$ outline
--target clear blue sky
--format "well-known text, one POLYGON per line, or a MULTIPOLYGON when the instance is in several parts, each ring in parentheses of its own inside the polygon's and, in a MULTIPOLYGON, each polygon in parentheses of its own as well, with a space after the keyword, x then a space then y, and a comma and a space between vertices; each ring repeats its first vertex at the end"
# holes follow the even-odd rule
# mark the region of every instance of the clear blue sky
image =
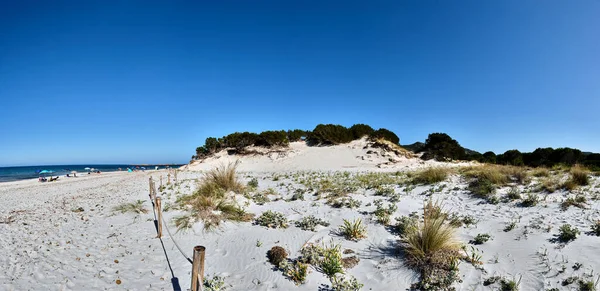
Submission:
POLYGON ((186 162, 207 136, 220 136, 236 131, 260 131, 269 129, 312 128, 319 123, 334 123, 348 126, 358 122, 386 128, 398 133, 402 144, 425 140, 430 132, 447 132, 464 146, 479 151, 493 150, 499 154, 509 149, 528 151, 544 146, 569 146, 600 153, 600 0, 426 1, 148 1, 77 1, 3 1, 0 5, 0 165, 91 163, 145 163, 186 162))

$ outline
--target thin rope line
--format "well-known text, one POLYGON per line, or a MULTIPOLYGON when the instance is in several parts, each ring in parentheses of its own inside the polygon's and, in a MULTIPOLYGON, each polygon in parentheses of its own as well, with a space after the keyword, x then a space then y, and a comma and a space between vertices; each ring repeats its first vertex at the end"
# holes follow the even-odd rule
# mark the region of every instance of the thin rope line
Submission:
POLYGON ((166 230, 174 244, 180 252, 187 260, 190 264, 193 264, 193 261, 186 255, 185 254, 179 245, 173 237, 170 231, 164 218, 164 216, 161 217, 164 224, 166 230))

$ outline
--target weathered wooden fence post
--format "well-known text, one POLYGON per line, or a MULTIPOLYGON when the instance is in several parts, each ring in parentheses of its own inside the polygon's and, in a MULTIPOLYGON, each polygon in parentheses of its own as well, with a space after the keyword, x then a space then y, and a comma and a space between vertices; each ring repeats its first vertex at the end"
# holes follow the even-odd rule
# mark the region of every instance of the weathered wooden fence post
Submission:
POLYGON ((171 183, 171 175, 170 171, 167 175, 167 185, 170 185, 171 183))
POLYGON ((152 177, 150 177, 149 180, 149 194, 152 200, 153 198, 154 200, 153 194, 152 196, 153 192, 152 177))
POLYGON ((156 197, 155 204, 156 204, 157 214, 157 230, 158 234, 157 237, 160 238, 162 237, 162 212, 161 201, 161 197, 156 197))
POLYGON ((205 246, 194 246, 193 263, 192 267, 191 290, 193 291, 201 291, 203 283, 204 275, 205 246))
POLYGON ((160 184, 159 189, 162 188, 163 185, 162 180, 162 174, 160 177, 160 184))

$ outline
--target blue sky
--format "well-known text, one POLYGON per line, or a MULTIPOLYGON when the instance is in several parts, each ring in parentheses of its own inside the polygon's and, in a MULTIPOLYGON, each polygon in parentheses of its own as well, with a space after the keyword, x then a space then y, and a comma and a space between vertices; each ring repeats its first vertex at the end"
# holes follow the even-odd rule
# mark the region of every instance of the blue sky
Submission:
POLYGON ((319 123, 334 123, 349 126, 357 122, 387 128, 397 133, 403 144, 425 140, 430 132, 446 132, 467 148, 500 153, 513 148, 528 152, 538 147, 574 147, 600 153, 600 32, 600 1, 596 0, 412 1, 4 1, 0 7, 0 165, 95 163, 151 163, 186 162, 207 136, 220 136, 236 131, 260 131, 269 129, 312 128, 319 123))

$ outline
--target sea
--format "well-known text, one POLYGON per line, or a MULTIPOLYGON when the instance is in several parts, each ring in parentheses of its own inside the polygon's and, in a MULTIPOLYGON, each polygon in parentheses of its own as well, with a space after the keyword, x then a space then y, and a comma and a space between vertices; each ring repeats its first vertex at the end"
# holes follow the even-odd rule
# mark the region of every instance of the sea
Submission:
POLYGON ((5 182, 29 179, 37 179, 40 175, 40 172, 44 170, 52 172, 50 173, 41 175, 48 176, 64 176, 71 173, 72 171, 76 171, 78 175, 83 175, 92 171, 109 172, 120 171, 119 170, 127 171, 127 168, 142 170, 142 166, 147 170, 154 170, 157 166, 158 169, 175 168, 182 166, 181 164, 165 165, 148 165, 114 164, 91 164, 87 165, 55 165, 33 166, 4 167, 0 167, 0 182, 5 182))

